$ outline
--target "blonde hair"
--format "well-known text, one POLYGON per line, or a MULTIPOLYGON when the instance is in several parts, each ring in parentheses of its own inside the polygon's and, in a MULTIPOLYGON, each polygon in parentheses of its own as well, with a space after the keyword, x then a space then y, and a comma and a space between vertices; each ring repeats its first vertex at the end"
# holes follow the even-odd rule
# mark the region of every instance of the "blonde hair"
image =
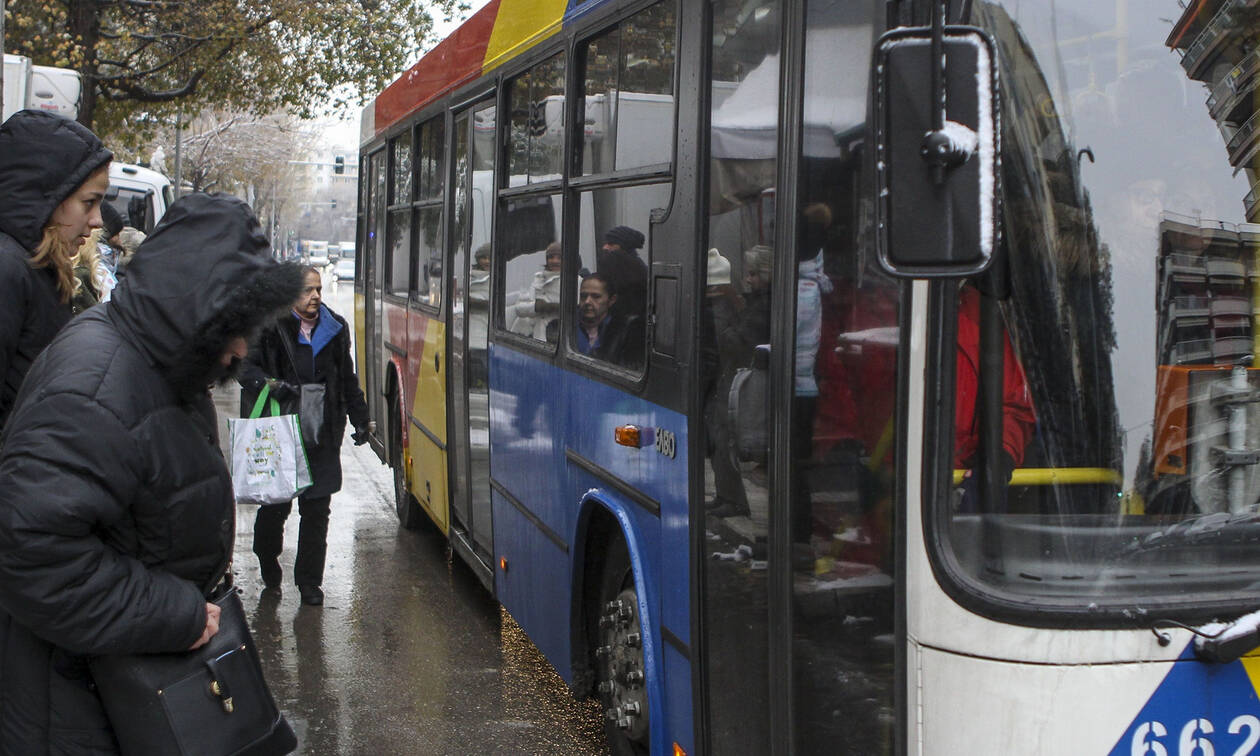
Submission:
MULTIPOLYGON (((99 245, 104 235, 104 230, 99 228, 92 230, 88 237, 79 247, 72 260, 72 268, 84 267, 88 273, 88 277, 92 284, 95 294, 99 297, 103 294, 104 282, 101 278, 101 259, 99 245)), ((76 275, 76 281, 81 281, 76 275)))
POLYGON ((78 288, 78 282, 74 274, 74 259, 77 252, 63 240, 58 225, 50 221, 44 228, 40 242, 36 245, 34 254, 30 257, 29 264, 34 268, 51 267, 56 275, 58 292, 62 303, 68 303, 78 288))

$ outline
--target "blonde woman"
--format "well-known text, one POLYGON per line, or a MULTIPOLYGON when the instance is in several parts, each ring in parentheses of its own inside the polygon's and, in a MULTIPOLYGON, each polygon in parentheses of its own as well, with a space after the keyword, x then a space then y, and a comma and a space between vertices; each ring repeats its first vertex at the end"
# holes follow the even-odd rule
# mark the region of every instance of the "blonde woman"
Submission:
POLYGON ((20 387, 33 362, 71 317, 71 302, 77 287, 72 257, 93 229, 101 227, 100 203, 108 187, 108 165, 113 155, 91 131, 75 122, 44 112, 24 109, 0 125, 0 196, 6 200, 0 204, 0 429, 4 426, 20 387))

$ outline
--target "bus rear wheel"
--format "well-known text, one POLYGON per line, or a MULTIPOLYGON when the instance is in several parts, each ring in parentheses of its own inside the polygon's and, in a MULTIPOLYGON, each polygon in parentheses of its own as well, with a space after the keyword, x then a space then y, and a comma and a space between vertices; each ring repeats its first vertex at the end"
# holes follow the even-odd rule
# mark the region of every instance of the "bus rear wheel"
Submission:
POLYGON ((596 656, 599 695, 604 715, 605 730, 612 753, 618 756, 637 756, 648 753, 650 748, 650 730, 642 629, 637 592, 625 542, 616 538, 608 550, 601 585, 596 656))
POLYGON ((402 419, 397 408, 396 398, 391 397, 390 424, 390 464, 393 474, 395 506, 400 525, 405 529, 414 530, 420 526, 422 514, 418 503, 407 487, 405 467, 403 461, 402 438, 402 419))

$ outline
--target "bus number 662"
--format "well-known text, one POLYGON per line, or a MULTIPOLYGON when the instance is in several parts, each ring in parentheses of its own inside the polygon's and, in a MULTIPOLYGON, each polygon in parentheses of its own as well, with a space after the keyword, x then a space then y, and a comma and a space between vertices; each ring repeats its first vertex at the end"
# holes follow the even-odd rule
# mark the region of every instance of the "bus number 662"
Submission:
MULTIPOLYGON (((1178 735, 1176 756, 1217 756, 1211 736, 1215 729, 1209 719, 1197 718, 1186 722, 1178 735)), ((1141 724, 1134 732, 1130 745, 1130 756, 1170 756, 1172 752, 1162 739, 1168 736, 1168 730, 1161 721, 1149 721, 1141 724)), ((1260 738, 1260 718, 1246 713, 1233 719, 1226 730, 1229 734, 1236 735, 1246 731, 1246 736, 1243 742, 1232 752, 1232 756, 1247 756, 1253 753, 1260 738)))

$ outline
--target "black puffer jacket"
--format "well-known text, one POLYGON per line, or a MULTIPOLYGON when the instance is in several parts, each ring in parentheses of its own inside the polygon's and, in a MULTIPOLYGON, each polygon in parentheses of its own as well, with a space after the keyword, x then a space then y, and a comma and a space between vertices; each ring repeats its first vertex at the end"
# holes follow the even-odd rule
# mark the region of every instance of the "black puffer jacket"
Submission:
POLYGON ((0 128, 0 238, 0 429, 4 424, 31 363, 71 317, 70 304, 61 302, 56 286, 56 274, 49 268, 32 268, 29 264, 30 253, 41 240, 43 228, 59 204, 77 189, 90 174, 113 157, 92 132, 77 123, 42 111, 24 110, 13 115, 0 128))
MULTIPOLYGON (((242 417, 250 412, 267 378, 274 378, 299 386, 304 383, 321 383, 325 385, 324 425, 316 444, 306 449, 314 483, 303 495, 311 498, 330 495, 340 490, 342 484, 340 457, 347 416, 355 428, 365 428, 369 421, 369 412, 350 354, 350 329, 344 318, 322 304, 319 324, 312 335, 312 340, 319 349, 299 340, 299 321, 292 311, 279 316, 273 326, 265 328, 251 349, 241 372, 242 398, 242 417)), ((295 406, 288 406, 285 411, 297 411, 295 406)))
POLYGON ((0 444, 0 754, 111 753, 116 747, 86 666, 88 655, 186 650, 201 634, 205 623, 203 589, 230 555, 234 532, 232 484, 217 444, 215 414, 206 388, 231 337, 246 334, 298 295, 301 270, 269 261, 266 241, 249 207, 235 198, 192 195, 175 203, 141 248, 110 303, 93 308, 66 327, 33 365, 0 444))

